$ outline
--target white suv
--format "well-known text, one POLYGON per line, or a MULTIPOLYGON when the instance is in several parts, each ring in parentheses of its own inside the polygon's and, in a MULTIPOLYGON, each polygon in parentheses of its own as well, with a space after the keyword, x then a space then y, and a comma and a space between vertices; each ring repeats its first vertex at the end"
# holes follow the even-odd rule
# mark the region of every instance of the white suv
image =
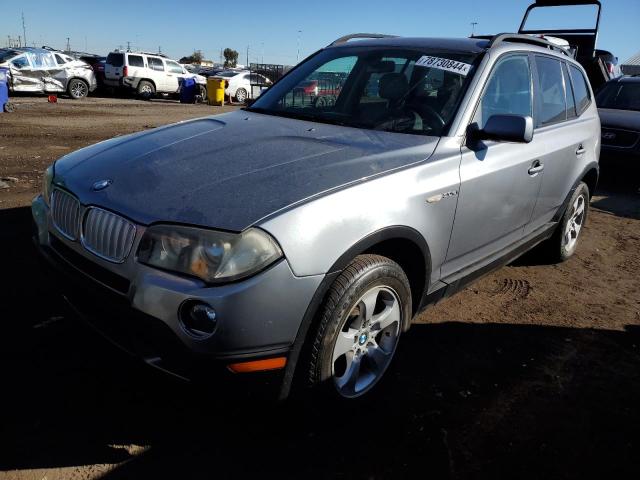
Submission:
POLYGON ((182 66, 175 61, 158 54, 150 54, 142 52, 116 52, 109 53, 105 66, 105 85, 109 87, 116 87, 134 90, 142 97, 149 98, 158 93, 177 94, 180 87, 179 78, 194 78, 198 86, 200 95, 206 100, 206 77, 190 73, 182 66))

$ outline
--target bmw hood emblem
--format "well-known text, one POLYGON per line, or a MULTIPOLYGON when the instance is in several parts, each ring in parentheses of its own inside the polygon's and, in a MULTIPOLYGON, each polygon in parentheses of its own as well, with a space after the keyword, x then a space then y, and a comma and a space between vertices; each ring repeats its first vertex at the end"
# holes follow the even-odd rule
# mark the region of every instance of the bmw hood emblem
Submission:
POLYGON ((94 191, 100 191, 105 189, 112 184, 113 181, 110 179, 103 179, 105 180, 100 180, 94 183, 92 187, 93 192, 94 191))

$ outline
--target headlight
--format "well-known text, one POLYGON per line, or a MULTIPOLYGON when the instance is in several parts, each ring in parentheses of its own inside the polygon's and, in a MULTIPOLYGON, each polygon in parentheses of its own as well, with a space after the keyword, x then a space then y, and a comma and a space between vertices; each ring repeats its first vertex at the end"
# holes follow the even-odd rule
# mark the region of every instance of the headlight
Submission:
POLYGON ((53 177, 54 175, 54 168, 51 164, 45 171, 43 177, 43 187, 42 194, 47 205, 49 204, 51 194, 53 177))
POLYGON ((214 283, 236 280, 258 272, 282 257, 282 251, 273 238, 262 230, 251 228, 239 234, 235 234, 195 228, 166 225, 151 226, 143 236, 138 252, 138 261, 151 266, 195 276, 207 282, 214 283))

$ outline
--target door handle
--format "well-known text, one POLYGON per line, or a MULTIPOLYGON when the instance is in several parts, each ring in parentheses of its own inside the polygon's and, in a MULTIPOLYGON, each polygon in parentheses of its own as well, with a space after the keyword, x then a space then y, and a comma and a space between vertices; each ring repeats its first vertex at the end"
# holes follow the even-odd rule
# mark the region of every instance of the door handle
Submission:
POLYGON ((577 156, 583 155, 586 151, 586 150, 581 143, 575 152, 577 156))
POLYGON ((536 175, 544 170, 544 165, 538 160, 536 160, 528 170, 528 174, 532 176, 536 175))

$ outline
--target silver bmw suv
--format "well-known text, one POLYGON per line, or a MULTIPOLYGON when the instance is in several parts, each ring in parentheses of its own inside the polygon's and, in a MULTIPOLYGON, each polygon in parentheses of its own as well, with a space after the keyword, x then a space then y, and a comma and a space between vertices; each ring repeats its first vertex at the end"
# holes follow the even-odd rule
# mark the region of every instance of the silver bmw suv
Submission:
POLYGON ((271 385, 285 398, 293 385, 352 399, 366 393, 380 381, 413 317, 428 306, 456 292, 476 278, 511 261, 534 246, 558 262, 574 254, 598 177, 600 124, 592 92, 582 67, 561 49, 539 38, 505 34, 486 39, 428 39, 356 34, 340 39, 306 59, 245 110, 189 121, 99 143, 62 157, 46 171, 43 193, 32 202, 39 249, 57 276, 55 280, 74 309, 118 344, 157 367, 177 375, 253 379, 253 385, 271 385))

